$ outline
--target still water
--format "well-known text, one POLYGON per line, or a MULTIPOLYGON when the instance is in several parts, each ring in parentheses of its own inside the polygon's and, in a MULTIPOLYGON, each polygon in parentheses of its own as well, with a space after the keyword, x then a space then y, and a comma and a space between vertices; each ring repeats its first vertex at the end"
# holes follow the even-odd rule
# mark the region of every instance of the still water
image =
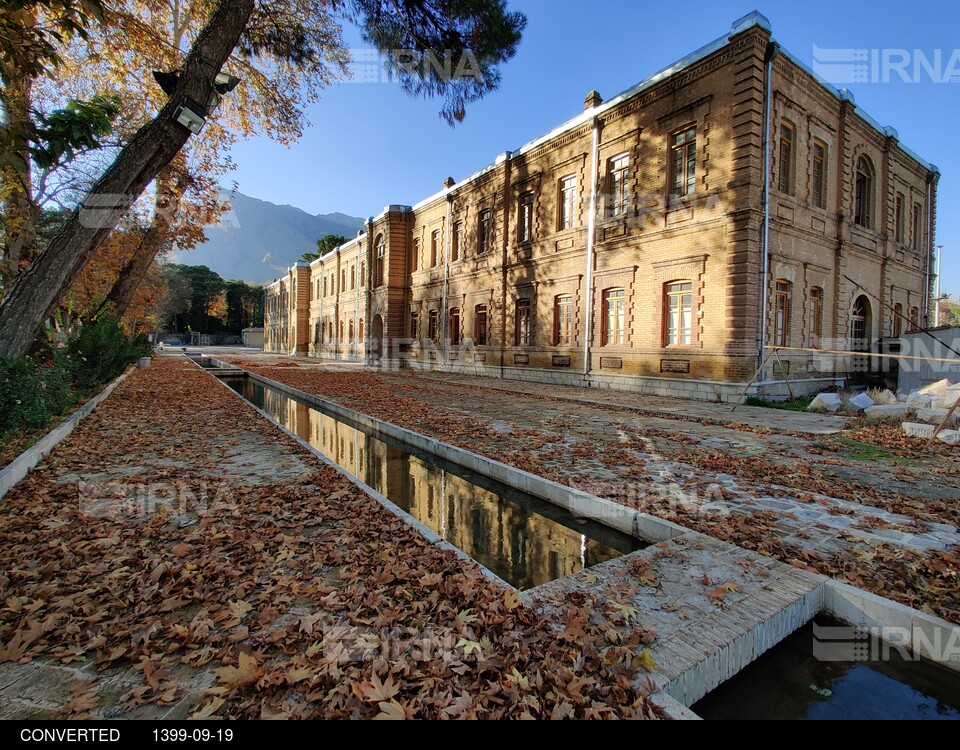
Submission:
MULTIPOLYGON (((923 660, 905 660, 899 651, 880 641, 868 642, 865 661, 826 661, 816 658, 813 623, 809 623, 692 706, 692 710, 705 719, 793 719, 816 720, 843 719, 960 719, 960 672, 923 660)), ((819 626, 830 628, 841 624, 819 617, 813 621, 819 626)))
POLYGON ((557 579, 646 546, 644 542, 594 522, 577 519, 565 510, 389 438, 371 436, 360 427, 341 421, 284 393, 246 377, 224 377, 223 382, 369 487, 373 488, 450 543, 517 588, 526 589, 557 579))

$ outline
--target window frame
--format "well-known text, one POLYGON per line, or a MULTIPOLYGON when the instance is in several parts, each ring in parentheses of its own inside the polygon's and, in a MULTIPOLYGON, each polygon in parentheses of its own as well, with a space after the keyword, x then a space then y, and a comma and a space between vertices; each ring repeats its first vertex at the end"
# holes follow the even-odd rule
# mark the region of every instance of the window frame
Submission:
POLYGON ((855 171, 854 196, 854 224, 865 229, 874 229, 875 183, 876 171, 871 160, 866 155, 860 155, 857 159, 855 171))
POLYGON ((692 124, 678 130, 670 135, 669 163, 670 177, 670 194, 676 197, 684 197, 696 194, 696 164, 698 156, 697 149, 697 124, 692 124))
POLYGON ((457 221, 453 223, 452 232, 451 263, 456 263, 461 259, 462 251, 463 221, 457 221))
POLYGON ((608 207, 607 215, 612 218, 626 215, 629 211, 629 188, 630 154, 625 152, 608 159, 608 186, 610 203, 608 207), (618 162, 625 162, 623 166, 618 166, 618 162))
POLYGON ((528 297, 524 297, 515 299, 515 314, 514 345, 520 347, 527 347, 533 345, 532 317, 532 300, 528 297))
POLYGON ((696 310, 694 295, 694 287, 692 279, 676 279, 663 284, 663 308, 664 312, 663 343, 664 348, 683 347, 693 346, 696 340, 694 333, 694 314, 696 310), (689 328, 683 327, 684 311, 689 311, 689 328), (671 326, 671 320, 674 313, 678 322, 675 331, 671 326), (689 308, 685 306, 684 301, 685 297, 689 297, 689 308))
POLYGON ((489 333, 490 335, 489 324, 490 320, 489 315, 489 304, 476 304, 474 311, 474 345, 479 346, 485 346, 489 345, 489 333))
POLYGON ((382 233, 377 236, 375 247, 375 272, 374 287, 384 286, 386 282, 386 258, 386 240, 382 233))
POLYGON ((828 160, 829 148, 825 142, 815 138, 812 148, 811 199, 813 206, 820 209, 826 209, 827 190, 828 160), (821 151, 818 156, 817 150, 821 151))
POLYGON ((449 310, 449 338, 452 346, 459 346, 462 338, 461 329, 461 310, 458 306, 449 310))
POLYGON ((527 244, 532 242, 534 238, 534 220, 535 192, 532 190, 528 190, 521 193, 518 199, 518 244, 527 244))
POLYGON ((820 348, 822 340, 822 327, 824 295, 824 289, 818 286, 814 286, 809 289, 808 299, 809 311, 808 313, 810 317, 808 327, 809 344, 811 348, 816 349, 820 348))
POLYGON ((578 185, 578 180, 576 174, 570 174, 562 177, 558 180, 558 212, 557 231, 563 231, 576 228, 576 204, 578 185))
POLYGON ((435 268, 439 265, 441 265, 441 241, 440 237, 441 233, 441 229, 436 229, 431 232, 431 245, 430 268, 435 268))
POLYGON ((783 121, 780 128, 779 145, 779 165, 778 188, 781 193, 791 196, 795 195, 795 176, 796 128, 788 121, 783 121))
POLYGON ((792 308, 792 282, 786 279, 776 279, 774 289, 774 312, 773 345, 783 347, 789 346, 792 308))
POLYGON ((490 208, 480 209, 478 217, 478 232, 477 255, 481 256, 484 255, 492 250, 493 210, 490 208))
POLYGON ((573 294, 560 294, 554 296, 554 313, 553 346, 572 346, 574 343, 573 294))
POLYGON ((441 311, 437 309, 432 309, 428 311, 427 338, 434 343, 438 343, 440 334, 440 315, 441 311))
POLYGON ((602 346, 620 347, 625 346, 627 341, 626 324, 626 289, 622 287, 613 287, 602 291, 602 319, 601 342, 602 346))
POLYGON ((895 196, 894 219, 894 241, 900 245, 904 245, 905 241, 905 197, 903 193, 897 192, 895 196))

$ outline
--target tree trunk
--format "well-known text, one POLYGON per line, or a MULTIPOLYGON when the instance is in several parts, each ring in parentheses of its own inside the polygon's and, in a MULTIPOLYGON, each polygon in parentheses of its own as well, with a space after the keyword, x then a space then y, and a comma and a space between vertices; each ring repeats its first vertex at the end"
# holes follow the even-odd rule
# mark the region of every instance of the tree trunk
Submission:
MULTIPOLYGON (((0 71, 0 97, 6 121, 3 126, 3 147, 8 153, 0 172, 0 195, 4 196, 4 226, 3 267, 0 271, 0 278, 9 279, 17 275, 21 266, 31 261, 37 253, 37 211, 32 194, 32 173, 29 149, 32 97, 34 78, 27 72, 28 62, 23 53, 13 51, 0 71)), ((35 12, 20 15, 23 22, 35 24, 35 12)))
POLYGON ((157 117, 137 132, 44 251, 11 285, 6 296, 0 303, 0 356, 19 357, 26 353, 43 323, 53 312, 97 247, 115 226, 126 209, 139 197, 154 178, 177 155, 191 133, 172 118, 187 97, 201 103, 208 101, 213 91, 214 80, 236 45, 253 11, 255 0, 219 0, 207 24, 199 35, 188 56, 176 91, 157 117))
POLYGON ((171 221, 177 214, 182 193, 182 187, 172 174, 179 169, 168 165, 157 176, 157 198, 153 221, 142 238, 133 255, 121 271, 106 299, 101 310, 109 307, 119 316, 123 315, 129 307, 139 286, 146 277, 156 257, 166 246, 170 239, 171 221))

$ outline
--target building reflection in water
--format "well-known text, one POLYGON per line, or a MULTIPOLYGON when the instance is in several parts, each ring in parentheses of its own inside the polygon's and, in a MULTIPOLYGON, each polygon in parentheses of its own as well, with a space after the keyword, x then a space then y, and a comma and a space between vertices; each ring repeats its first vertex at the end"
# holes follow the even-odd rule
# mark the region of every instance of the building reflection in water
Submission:
POLYGON ((644 546, 641 541, 594 523, 581 524, 561 508, 521 493, 393 441, 377 438, 249 378, 228 378, 224 382, 368 486, 375 489, 433 531, 517 588, 527 589, 576 572, 644 546))

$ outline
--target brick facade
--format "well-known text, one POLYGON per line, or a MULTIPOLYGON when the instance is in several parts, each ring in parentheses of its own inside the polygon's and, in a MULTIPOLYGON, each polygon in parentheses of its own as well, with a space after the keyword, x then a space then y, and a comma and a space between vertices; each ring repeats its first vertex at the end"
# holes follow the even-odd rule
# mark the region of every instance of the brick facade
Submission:
MULTIPOLYGON (((460 370, 507 377, 728 399, 758 370, 764 324, 767 343, 802 348, 878 347, 882 338, 896 334, 893 305, 921 324, 929 306, 938 171, 899 144, 895 130, 879 126, 855 106, 852 95, 826 87, 786 52, 773 45, 766 19, 755 13, 735 23, 731 34, 604 104, 592 91, 583 113, 551 133, 499 158, 489 167, 414 206, 389 206, 353 241, 309 265, 309 299, 293 310, 271 300, 292 299, 292 275, 267 288, 267 350, 289 351, 296 330, 297 350, 322 357, 365 358, 372 364, 401 360, 406 366, 460 370), (765 212, 764 161, 769 165, 769 204, 765 212), (765 270, 764 241, 768 235, 769 257, 765 270), (310 331, 301 346, 299 330, 310 331)), ((813 390, 848 374, 852 365, 808 352, 784 352, 780 357, 798 388, 813 390)), ((782 378, 776 362, 763 375, 767 383, 782 378)))

